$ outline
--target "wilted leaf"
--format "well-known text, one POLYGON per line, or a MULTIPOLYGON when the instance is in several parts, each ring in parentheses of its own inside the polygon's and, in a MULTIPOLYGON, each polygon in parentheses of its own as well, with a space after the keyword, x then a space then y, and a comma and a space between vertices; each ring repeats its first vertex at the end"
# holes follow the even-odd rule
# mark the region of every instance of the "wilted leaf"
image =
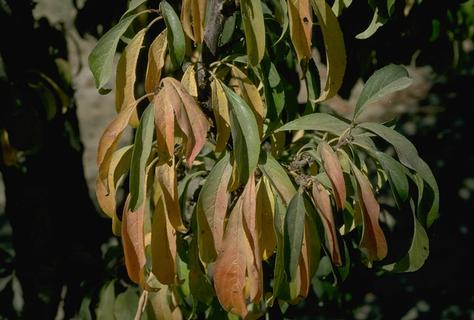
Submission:
POLYGON ((155 110, 155 123, 157 139, 157 151, 161 161, 166 161, 174 156, 175 138, 175 119, 173 106, 172 106, 164 89, 162 89, 154 98, 153 102, 155 110))
POLYGON ((143 203, 136 211, 132 212, 129 207, 130 197, 129 195, 125 203, 122 219, 122 228, 121 233, 124 252, 126 269, 130 279, 137 284, 143 283, 144 279, 143 269, 146 263, 144 240, 144 224, 145 204, 143 203))
POLYGON ((215 151, 220 152, 224 151, 227 143, 231 134, 230 125, 228 102, 223 89, 219 81, 213 80, 211 83, 211 101, 216 124, 217 130, 217 134, 215 151))
POLYGON ((255 65, 259 64, 265 52, 265 27, 261 1, 259 0, 241 0, 240 4, 245 35, 247 52, 250 64, 255 65))
POLYGON ((89 66, 95 79, 96 87, 103 92, 108 92, 111 90, 105 88, 105 86, 111 77, 113 69, 113 59, 121 36, 128 28, 133 21, 140 13, 138 13, 126 17, 108 31, 105 35, 101 37, 97 44, 88 57, 89 66))
POLYGON ((321 157, 323 164, 325 170, 331 182, 332 186, 335 196, 335 201, 337 206, 339 210, 343 210, 345 205, 346 199, 346 190, 344 178, 341 166, 338 158, 331 147, 323 140, 319 145, 321 157))
POLYGON ((330 6, 326 2, 325 0, 310 0, 314 11, 317 16, 323 36, 326 53, 326 60, 327 72, 326 83, 319 98, 314 102, 319 102, 324 101, 336 95, 342 83, 344 76, 346 65, 346 54, 343 35, 338 22, 330 6))
POLYGON ((244 100, 226 86, 223 84, 223 88, 229 102, 230 112, 231 131, 233 140, 233 152, 237 168, 238 176, 238 181, 242 183, 246 182, 257 166, 260 152, 260 141, 257 124, 254 116, 250 108, 245 102, 244 100))
POLYGON ((174 293, 170 286, 161 286, 158 292, 148 292, 148 309, 151 319, 158 320, 182 320, 183 318, 182 312, 176 302, 176 298, 174 297, 174 293))
POLYGON ((184 30, 188 36, 198 44, 201 44, 203 40, 204 30, 204 21, 206 10, 207 4, 207 0, 183 0, 182 2, 181 19, 184 30))
POLYGON ((164 20, 167 27, 167 33, 169 52, 172 64, 174 70, 180 67, 184 59, 185 53, 185 39, 184 34, 180 20, 173 8, 167 1, 162 0, 159 7, 164 20))
POLYGON ((260 180, 257 186, 256 210, 257 218, 257 229, 261 254, 262 259, 266 260, 273 255, 276 247, 276 236, 273 226, 273 214, 275 210, 275 202, 273 193, 271 189, 270 183, 264 175, 260 180))
POLYGON ((291 39, 297 55, 298 61, 309 60, 311 56, 312 33, 313 21, 310 7, 309 0, 288 0, 288 9, 290 33, 291 39))
POLYGON ((276 132, 292 130, 312 130, 333 133, 331 134, 337 135, 341 135, 343 131, 349 128, 349 124, 335 117, 328 114, 322 113, 313 113, 299 118, 287 123, 275 131, 276 132))
POLYGON ((132 159, 130 167, 130 194, 131 196, 129 205, 131 210, 134 211, 142 204, 145 196, 145 174, 147 163, 151 153, 154 134, 154 110, 153 105, 149 105, 145 110, 142 115, 139 126, 135 135, 135 139, 132 154, 132 159))
POLYGON ((299 263, 303 239, 304 230, 305 208, 304 199, 301 192, 297 192, 293 197, 289 204, 285 218, 284 231, 285 265, 286 274, 289 279, 295 279, 297 276, 297 267, 299 263))
POLYGON ((408 74, 407 70, 401 66, 391 64, 376 71, 367 81, 361 93, 356 105, 353 118, 355 119, 362 113, 366 106, 376 101, 389 94, 406 88, 411 85, 412 81, 408 74))
POLYGON ((217 254, 221 251, 224 232, 224 225, 229 199, 229 193, 226 188, 229 182, 231 173, 231 167, 229 162, 230 154, 225 154, 223 158, 215 165, 209 174, 201 190, 198 201, 196 210, 198 226, 198 236, 200 257, 205 262, 210 262, 215 260, 217 254))
POLYGON ((267 153, 263 162, 259 164, 259 168, 262 172, 268 179, 273 187, 278 193, 286 206, 288 206, 291 200, 295 196, 296 190, 288 175, 285 170, 278 161, 275 160, 271 155, 267 153))
POLYGON ((380 207, 374 196, 370 183, 366 176, 353 164, 351 163, 352 170, 356 178, 358 186, 357 194, 360 208, 362 212, 363 227, 360 247, 367 257, 369 261, 382 260, 387 254, 387 245, 384 234, 379 223, 380 207))
POLYGON ((181 84, 192 97, 197 98, 198 96, 198 91, 196 79, 195 65, 193 64, 189 64, 184 73, 181 80, 181 84))
POLYGON ((329 193, 321 184, 317 183, 313 183, 312 190, 313 199, 315 203, 323 225, 325 233, 326 239, 326 244, 330 254, 332 262, 337 266, 342 265, 342 260, 339 247, 338 240, 335 223, 330 201, 329 193))
POLYGON ((149 94, 154 92, 158 89, 161 77, 161 73, 165 63, 166 54, 168 47, 167 33, 167 29, 165 29, 157 36, 151 44, 149 48, 148 55, 147 67, 145 79, 145 92, 149 94))

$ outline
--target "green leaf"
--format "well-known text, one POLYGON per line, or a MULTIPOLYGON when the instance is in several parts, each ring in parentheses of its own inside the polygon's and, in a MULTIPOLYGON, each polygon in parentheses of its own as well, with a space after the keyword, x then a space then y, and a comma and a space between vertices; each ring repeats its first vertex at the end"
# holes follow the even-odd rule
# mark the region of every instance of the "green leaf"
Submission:
POLYGON ((260 164, 259 163, 259 168, 262 172, 268 179, 271 183, 273 188, 276 190, 286 206, 288 205, 296 192, 296 190, 288 175, 285 170, 278 161, 273 158, 269 153, 264 154, 262 156, 262 160, 260 164))
POLYGON ((160 10, 163 16, 168 31, 167 34, 169 49, 170 56, 173 67, 173 69, 178 69, 181 65, 184 60, 185 52, 185 39, 184 32, 180 20, 178 16, 170 4, 166 1, 161 1, 160 6, 160 10))
POLYGON ((373 17, 368 27, 362 32, 357 35, 356 34, 356 38, 361 40, 366 39, 370 37, 386 22, 386 18, 383 17, 379 15, 379 12, 377 7, 374 12, 373 17))
POLYGON ((145 185, 145 169, 151 152, 154 133, 154 109, 152 104, 150 104, 143 113, 136 133, 132 154, 132 160, 130 168, 130 192, 131 196, 130 203, 130 208, 133 212, 140 206, 144 199, 145 185))
POLYGON ((328 114, 322 113, 314 113, 299 118, 288 123, 277 129, 275 132, 283 131, 296 130, 312 130, 333 133, 331 134, 338 135, 342 134, 344 130, 348 129, 350 125, 347 123, 335 117, 328 114))
POLYGON ((94 77, 97 89, 102 93, 107 93, 111 90, 104 87, 110 79, 113 71, 113 60, 120 38, 134 20, 140 13, 136 13, 125 18, 112 28, 104 35, 100 39, 97 44, 88 57, 89 66, 94 77))
POLYGON ((130 0, 129 5, 127 10, 122 17, 122 19, 128 14, 139 7, 141 5, 146 2, 148 1, 146 0, 130 0))
POLYGON ((424 226, 430 227, 437 218, 438 217, 439 201, 439 188, 431 170, 427 164, 420 158, 416 149, 410 141, 402 135, 396 131, 383 125, 375 123, 363 123, 358 125, 358 126, 376 134, 393 146, 401 163, 407 167, 417 172, 430 187, 433 192, 433 201, 431 207, 427 213, 423 213, 424 216, 420 218, 424 226))
POLYGON ((275 66, 267 56, 261 63, 262 71, 262 75, 264 86, 265 101, 267 108, 267 117, 276 122, 284 107, 285 103, 285 92, 283 83, 278 71, 275 66))
POLYGON ((367 81, 357 102, 353 119, 355 120, 363 111, 366 106, 376 101, 389 94, 406 88, 411 85, 412 81, 408 74, 407 70, 402 66, 390 64, 376 71, 367 81))
POLYGON ((138 305, 139 297, 136 288, 132 287, 128 287, 126 291, 118 295, 115 301, 114 308, 114 314, 116 320, 125 320, 134 319, 138 305))
POLYGON ((271 0, 271 1, 275 8, 275 16, 282 28, 282 31, 279 38, 278 39, 272 46, 276 46, 279 42, 283 40, 285 36, 289 26, 288 8, 285 0, 271 0))
POLYGON ((262 8, 261 0, 241 0, 240 4, 245 35, 247 51, 247 56, 248 54, 250 64, 255 65, 259 64, 263 57, 265 50, 265 31, 264 18, 262 8))
POLYGON ((236 25, 236 18, 237 16, 235 11, 234 14, 228 17, 227 18, 224 23, 221 34, 220 35, 218 41, 218 46, 220 47, 225 45, 230 42, 234 33, 236 25))
POLYGON ((115 279, 102 288, 100 295, 98 306, 96 312, 98 320, 116 320, 114 316, 115 294, 115 279))
POLYGON ((231 128, 231 132, 233 141, 233 152, 237 167, 238 177, 238 181, 241 183, 245 183, 253 172, 257 166, 260 152, 260 139, 256 120, 252 111, 245 101, 225 85, 223 83, 222 86, 229 102, 231 128))
POLYGON ((81 303, 79 313, 79 318, 82 320, 91 320, 93 319, 92 316, 90 309, 91 299, 89 296, 85 296, 87 297, 84 297, 81 303))
MULTIPOLYGON (((392 189, 395 195, 399 197, 400 200, 404 201, 408 198, 409 186, 407 176, 406 177, 407 170, 397 161, 383 152, 376 151, 374 154, 377 159, 382 167, 384 171, 387 175, 392 189)), ((397 199, 397 197, 394 198, 397 199)))
POLYGON ((287 275, 289 279, 295 279, 296 275, 297 267, 299 263, 304 231, 304 222, 306 209, 303 196, 301 192, 297 192, 289 203, 285 219, 284 227, 285 269, 287 275))

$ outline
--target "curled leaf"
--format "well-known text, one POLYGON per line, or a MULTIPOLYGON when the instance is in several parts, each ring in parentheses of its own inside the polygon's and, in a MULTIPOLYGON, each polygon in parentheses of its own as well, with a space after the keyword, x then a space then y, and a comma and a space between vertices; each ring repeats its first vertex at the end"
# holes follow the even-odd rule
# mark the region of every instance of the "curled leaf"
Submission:
POLYGON ((213 80, 211 83, 211 101, 216 124, 217 130, 217 134, 215 152, 221 152, 225 149, 231 133, 230 126, 228 103, 227 98, 221 85, 218 80, 213 80))
POLYGON ((276 247, 276 237, 274 227, 268 227, 273 225, 273 214, 275 210, 275 201, 273 193, 271 189, 270 183, 266 177, 262 177, 257 186, 256 206, 257 218, 257 228, 259 243, 262 259, 266 260, 273 255, 276 247))
POLYGON ((288 9, 290 33, 291 39, 297 55, 298 61, 308 61, 311 57, 312 31, 313 22, 309 0, 288 0, 288 9))
POLYGON ((168 45, 167 34, 167 29, 165 29, 157 36, 151 44, 149 48, 148 55, 148 59, 145 80, 145 93, 153 93, 158 89, 161 77, 161 73, 165 63, 166 54, 168 45))
POLYGON ((335 195, 336 204, 339 210, 343 210, 345 205, 346 197, 346 190, 344 178, 343 174, 342 169, 337 156, 334 152, 332 148, 324 141, 319 144, 320 148, 320 152, 323 163, 324 168, 331 182, 335 195))
POLYGON ((185 33, 193 40, 198 44, 200 44, 203 42, 204 30, 204 26, 205 16, 207 4, 207 0, 183 0, 182 2, 181 17, 182 25, 185 33))
POLYGON ((265 50, 265 28, 264 19, 261 1, 259 0, 241 0, 240 5, 241 10, 246 42, 247 52, 250 64, 255 65, 259 64, 263 57, 265 50))

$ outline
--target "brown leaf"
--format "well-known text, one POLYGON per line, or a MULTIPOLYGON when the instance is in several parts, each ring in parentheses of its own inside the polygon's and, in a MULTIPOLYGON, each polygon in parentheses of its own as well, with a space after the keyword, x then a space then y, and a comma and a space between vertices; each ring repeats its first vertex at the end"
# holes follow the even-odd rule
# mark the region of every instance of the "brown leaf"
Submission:
POLYGON ((146 263, 144 240, 144 218, 145 208, 143 203, 135 212, 130 211, 129 208, 130 194, 125 203, 122 221, 122 230, 121 230, 125 261, 127 272, 131 280, 138 284, 143 283, 144 279, 143 269, 146 263))
POLYGON ((351 162, 351 166, 358 183, 358 200, 362 215, 363 225, 362 236, 360 244, 361 249, 370 261, 381 260, 387 255, 387 245, 385 237, 379 223, 380 207, 374 196, 370 183, 366 176, 353 164, 351 162))
POLYGON ((317 182, 314 182, 312 188, 312 195, 320 216, 322 221, 325 233, 326 239, 326 243, 331 256, 331 259, 336 266, 342 266, 342 260, 339 247, 338 242, 335 223, 330 201, 330 197, 329 193, 322 185, 317 182))
POLYGON ((231 133, 230 126, 228 103, 227 98, 219 81, 214 79, 211 83, 211 101, 216 124, 217 130, 217 134, 215 152, 221 152, 225 150, 228 141, 231 133))
POLYGON ((311 50, 312 28, 313 23, 311 9, 309 0, 288 0, 288 8, 290 32, 290 36, 297 55, 298 61, 310 59, 311 57, 311 50))
POLYGON ((273 227, 273 213, 275 209, 275 202, 273 193, 270 186, 270 183, 266 177, 262 177, 257 186, 256 213, 257 211, 257 228, 262 259, 266 260, 273 255, 276 247, 276 238, 275 231, 273 227))
POLYGON ((157 139, 157 150, 161 161, 167 161, 174 156, 175 138, 175 131, 174 110, 166 95, 164 90, 161 90, 155 97, 153 101, 154 105, 155 113, 155 123, 157 139))
POLYGON ((165 64, 165 61, 168 43, 167 40, 167 30, 165 29, 156 37, 152 43, 149 48, 148 55, 148 60, 145 81, 145 93, 153 93, 158 89, 161 77, 161 73, 163 68, 165 64))
POLYGON ((197 43, 201 44, 203 40, 204 30, 204 21, 206 10, 207 4, 207 0, 183 0, 181 14, 181 18, 183 29, 189 37, 197 43))
POLYGON ((336 205, 339 210, 343 210, 345 206, 346 196, 346 190, 344 178, 342 169, 337 156, 331 147, 324 141, 320 143, 320 152, 323 163, 324 168, 332 184, 335 195, 336 205))
MULTIPOLYGON (((146 27, 138 32, 131 41, 122 54, 117 65, 116 80, 116 90, 115 94, 116 108, 117 112, 121 112, 120 111, 136 101, 135 96, 136 68, 139 55, 146 31, 146 27)), ((131 117, 130 122, 133 127, 137 127, 139 122, 136 110, 131 117)))

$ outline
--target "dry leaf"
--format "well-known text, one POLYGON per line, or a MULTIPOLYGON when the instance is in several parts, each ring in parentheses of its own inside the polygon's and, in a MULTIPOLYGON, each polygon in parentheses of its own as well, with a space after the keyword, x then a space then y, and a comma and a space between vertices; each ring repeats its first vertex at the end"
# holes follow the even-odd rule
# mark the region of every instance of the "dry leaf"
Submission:
POLYGON ((298 61, 307 60, 311 58, 312 29, 313 23, 311 10, 309 0, 288 0, 288 8, 290 32, 290 36, 297 55, 298 61))
POLYGON ((162 70, 165 64, 165 61, 168 43, 167 40, 167 30, 165 29, 156 37, 152 43, 149 48, 148 55, 148 60, 145 81, 145 91, 147 94, 155 92, 158 88, 160 83, 161 75, 162 70))
POLYGON ((211 101, 216 124, 217 130, 217 134, 215 152, 221 152, 225 150, 228 141, 231 133, 230 126, 228 103, 227 98, 219 81, 213 80, 211 83, 211 101))
POLYGON ((181 20, 183 28, 187 35, 198 44, 201 44, 203 40, 204 30, 204 23, 207 4, 207 0, 183 0, 182 5, 181 16, 181 20))
POLYGON ((339 210, 343 210, 345 206, 346 196, 346 191, 344 178, 342 169, 337 156, 331 147, 324 141, 320 143, 320 152, 323 163, 324 168, 331 182, 335 195, 336 204, 339 210))

